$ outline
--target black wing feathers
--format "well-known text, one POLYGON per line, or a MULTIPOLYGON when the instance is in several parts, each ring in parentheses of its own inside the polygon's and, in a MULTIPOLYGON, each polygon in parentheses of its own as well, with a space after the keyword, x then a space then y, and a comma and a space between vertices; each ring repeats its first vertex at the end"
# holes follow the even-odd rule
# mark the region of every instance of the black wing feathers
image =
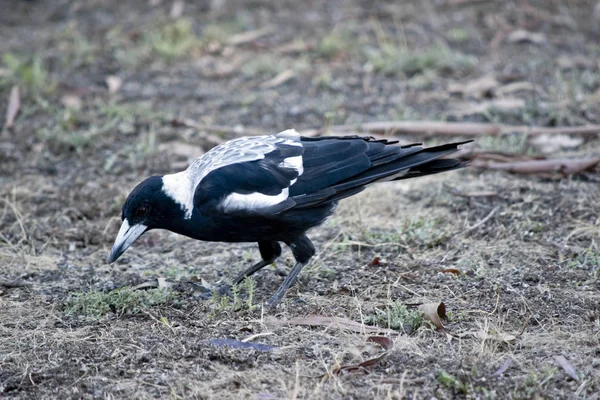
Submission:
POLYGON ((392 180, 405 179, 437 173, 462 167, 462 162, 452 159, 442 160, 438 159, 457 151, 459 146, 465 142, 448 144, 424 149, 418 145, 400 146, 389 146, 390 142, 357 137, 345 137, 341 138, 322 138, 318 141, 302 141, 305 148, 304 157, 304 172, 290 189, 290 198, 296 202, 295 208, 307 208, 339 200, 364 190, 365 186, 380 180, 392 180), (329 158, 325 155, 336 155, 329 158))
POLYGON ((202 179, 195 191, 194 204, 201 209, 214 209, 219 207, 220 202, 232 193, 247 195, 258 193, 269 196, 278 196, 284 190, 289 188, 288 198, 276 204, 250 210, 228 210, 233 213, 248 211, 266 216, 275 215, 291 209, 304 209, 323 206, 360 192, 369 184, 379 181, 404 179, 427 175, 464 167, 458 159, 441 159, 457 150, 460 145, 468 142, 445 144, 424 149, 418 144, 406 146, 390 146, 397 142, 354 136, 342 137, 301 138, 301 146, 295 145, 277 144, 276 149, 264 155, 262 159, 231 164, 215 169, 202 179), (302 156, 303 170, 301 174, 291 165, 297 166, 290 157, 302 156))

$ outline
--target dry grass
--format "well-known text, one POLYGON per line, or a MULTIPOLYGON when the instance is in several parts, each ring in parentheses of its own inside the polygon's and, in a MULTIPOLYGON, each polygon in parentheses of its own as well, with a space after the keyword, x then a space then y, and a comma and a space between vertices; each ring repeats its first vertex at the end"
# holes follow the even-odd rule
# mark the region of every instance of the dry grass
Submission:
MULTIPOLYGON (((7 398, 325 398, 600 398, 600 225, 597 175, 555 180, 470 170, 376 186, 342 203, 333 217, 310 234, 319 251, 276 312, 261 308, 294 262, 289 252, 242 287, 232 299, 199 300, 195 284, 229 279, 259 257, 255 244, 200 243, 164 232, 149 232, 112 267, 105 262, 117 229, 120 206, 129 190, 143 177, 179 169, 190 156, 170 147, 159 152, 161 142, 187 143, 207 151, 211 138, 206 132, 172 125, 173 117, 190 117, 209 125, 243 125, 274 130, 291 126, 302 128, 394 118, 403 112, 434 120, 448 113, 454 98, 445 88, 495 71, 498 80, 508 71, 549 92, 511 94, 540 106, 505 115, 470 114, 469 119, 509 118, 517 124, 598 123, 598 109, 592 98, 599 88, 598 67, 579 59, 580 66, 565 68, 554 62, 558 57, 596 54, 588 39, 594 29, 577 7, 553 9, 553 2, 539 2, 540 10, 550 6, 557 18, 532 27, 550 38, 542 51, 534 45, 504 42, 498 47, 489 46, 498 30, 493 21, 482 22, 471 5, 457 8, 422 7, 416 2, 389 4, 379 19, 368 24, 359 4, 346 4, 342 14, 299 3, 291 10, 255 5, 258 9, 206 10, 187 1, 184 16, 169 18, 171 1, 152 7, 145 4, 134 16, 122 2, 111 2, 107 10, 79 4, 77 23, 40 2, 24 2, 36 24, 14 10, 17 23, 0 27, 2 53, 15 55, 0 67, 0 99, 7 98, 11 84, 26 88, 14 129, 0 133, 0 393, 7 398), (282 321, 313 314, 394 328, 412 326, 394 337, 394 348, 383 362, 365 371, 332 375, 337 366, 363 362, 381 350, 368 344, 365 335, 332 328, 268 323, 273 317, 282 321), (402 305, 443 300, 449 313, 445 333, 414 323, 417 316, 402 305), (247 44, 227 45, 230 35, 262 28, 265 21, 278 29, 247 44), (213 338, 244 340, 276 347, 272 352, 212 345, 213 338), (164 289, 132 290, 136 285, 161 278, 177 285, 164 289), (275 87, 260 87, 265 80, 289 68, 294 76, 275 87), (217 78, 205 74, 238 59, 251 60, 217 78), (571 362, 579 379, 574 379, 554 361, 560 354, 571 362), (124 84, 117 93, 109 93, 103 79, 118 75, 124 84), (455 197, 449 187, 462 193, 495 192, 493 197, 455 197), (85 22, 110 20, 110 27, 83 28, 85 22), (412 62, 383 57, 392 49, 412 62), (386 62, 375 69, 369 50, 386 62), (351 19, 343 31, 338 16, 351 19), (577 21, 576 26, 560 24, 570 18, 577 21), (411 83, 396 78, 410 74, 411 83), (54 14, 59 22, 44 19, 54 14)), ((531 151, 520 137, 481 140, 480 147, 522 153, 531 151)), ((581 157, 600 153, 600 141, 592 139, 577 148, 561 150, 560 156, 581 157)), ((520 22, 521 6, 508 2, 493 11, 498 18, 520 22)))

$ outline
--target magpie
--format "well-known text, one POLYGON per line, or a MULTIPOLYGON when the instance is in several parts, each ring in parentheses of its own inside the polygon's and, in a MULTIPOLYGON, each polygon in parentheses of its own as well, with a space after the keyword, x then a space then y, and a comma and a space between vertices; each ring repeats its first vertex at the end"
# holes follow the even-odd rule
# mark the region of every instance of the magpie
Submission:
POLYGON ((457 169, 465 166, 459 159, 442 158, 457 151, 464 141, 425 148, 418 144, 399 146, 396 142, 369 137, 351 136, 302 137, 295 130, 291 129, 274 135, 243 137, 228 141, 212 149, 191 163, 187 169, 178 173, 149 177, 134 188, 127 198, 122 209, 122 224, 109 257, 109 263, 113 263, 143 233, 152 229, 165 229, 197 240, 227 242, 257 242, 262 260, 238 275, 232 282, 234 286, 276 260, 281 254, 281 241, 291 249, 296 262, 277 291, 268 302, 268 306, 275 306, 283 297, 315 252, 315 247, 306 235, 307 230, 323 223, 334 211, 339 201, 360 192, 373 183, 413 178, 457 169))

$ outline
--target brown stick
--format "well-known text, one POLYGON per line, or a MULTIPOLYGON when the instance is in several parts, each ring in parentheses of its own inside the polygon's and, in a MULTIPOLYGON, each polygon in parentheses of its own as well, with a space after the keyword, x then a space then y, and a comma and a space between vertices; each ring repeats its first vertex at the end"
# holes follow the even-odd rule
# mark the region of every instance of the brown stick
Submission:
POLYGON ((515 126, 496 124, 455 122, 409 121, 379 121, 353 125, 344 125, 334 126, 327 130, 323 129, 301 131, 302 136, 316 136, 322 134, 348 134, 348 132, 363 132, 388 135, 401 134, 458 136, 469 137, 489 135, 489 136, 504 135, 516 132, 533 136, 545 134, 565 134, 587 136, 600 136, 600 125, 589 125, 573 127, 539 127, 515 126))
POLYGON ((527 174, 554 173, 560 173, 566 175, 574 174, 590 170, 600 164, 600 158, 594 157, 595 158, 572 159, 557 159, 535 160, 508 162, 502 163, 481 161, 476 159, 471 162, 469 166, 486 169, 503 170, 509 172, 527 174))

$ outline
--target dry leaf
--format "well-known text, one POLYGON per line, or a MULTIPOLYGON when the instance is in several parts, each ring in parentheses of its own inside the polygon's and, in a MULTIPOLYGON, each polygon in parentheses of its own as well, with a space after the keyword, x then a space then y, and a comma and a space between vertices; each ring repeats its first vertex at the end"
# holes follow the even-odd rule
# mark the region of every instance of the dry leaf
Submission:
POLYGON ((512 358, 507 358, 503 364, 494 374, 494 375, 499 376, 503 375, 508 369, 511 365, 513 361, 512 358))
POLYGON ((170 16, 173 20, 174 19, 180 18, 183 14, 184 6, 185 5, 183 0, 175 0, 172 5, 170 12, 170 16))
POLYGON ((564 356, 560 355, 554 358, 555 363, 561 367, 570 377, 576 381, 579 381, 579 378, 575 369, 571 363, 564 356))
POLYGON ((544 134, 542 135, 536 136, 530 139, 530 143, 541 151, 542 153, 547 154, 555 152, 560 150, 567 149, 574 149, 584 143, 584 139, 580 137, 575 137, 563 134, 555 135, 544 134))
POLYGON ((286 82, 294 77, 295 73, 293 69, 289 69, 280 73, 276 76, 270 80, 262 83, 260 87, 264 89, 272 88, 280 85, 286 82))
POLYGON ((75 110, 80 110, 82 106, 82 101, 80 97, 76 95, 71 93, 72 94, 66 94, 62 96, 61 95, 60 102, 66 107, 75 110))
POLYGON ((158 288, 161 289, 166 289, 170 288, 174 285, 172 282, 168 282, 166 278, 162 277, 158 277, 157 280, 158 288))
POLYGON ((445 273, 451 273, 456 275, 460 275, 460 271, 458 269, 452 268, 448 268, 440 270, 440 272, 445 273))
POLYGON ((18 86, 13 86, 10 92, 6 116, 5 128, 9 129, 12 127, 20 109, 20 94, 18 86))
POLYGON ((121 88, 123 83, 122 79, 117 76, 114 76, 110 75, 112 76, 107 76, 105 79, 108 89, 110 93, 117 93, 120 89, 121 88))
POLYGON ((466 83, 454 83, 450 84, 448 90, 452 93, 464 96, 471 96, 476 98, 491 97, 496 88, 499 86, 499 82, 491 75, 488 75, 466 83))
POLYGON ((422 311, 424 315, 424 319, 429 321, 439 330, 445 329, 441 321, 447 319, 445 304, 442 302, 436 302, 434 303, 426 303, 418 305, 418 310, 422 311))
POLYGON ((374 266, 380 265, 380 257, 376 256, 377 257, 374 257, 372 261, 369 264, 369 265, 374 266))
POLYGON ((374 333, 399 334, 399 332, 394 330, 365 325, 354 321, 339 317, 329 317, 314 315, 306 317, 296 317, 286 320, 280 320, 273 317, 264 319, 266 324, 283 325, 316 326, 346 330, 359 333, 374 333))
MULTIPOLYGON (((366 360, 358 364, 344 365, 339 366, 332 369, 331 374, 333 375, 337 375, 343 372, 350 372, 360 370, 366 370, 367 368, 374 367, 387 357, 389 351, 393 349, 394 345, 393 341, 389 337, 381 336, 372 336, 367 338, 367 341, 370 342, 378 343, 385 351, 381 354, 375 357, 366 360)), ((326 374, 322 378, 326 378, 330 375, 326 374)))
POLYGON ((522 30, 515 30, 509 34, 507 38, 509 42, 514 43, 523 43, 527 42, 540 45, 547 41, 546 37, 543 33, 539 33, 522 30))
POLYGON ((255 30, 249 31, 234 35, 228 40, 228 44, 233 45, 239 45, 245 43, 251 42, 261 37, 271 33, 275 30, 274 26, 268 26, 255 30))

